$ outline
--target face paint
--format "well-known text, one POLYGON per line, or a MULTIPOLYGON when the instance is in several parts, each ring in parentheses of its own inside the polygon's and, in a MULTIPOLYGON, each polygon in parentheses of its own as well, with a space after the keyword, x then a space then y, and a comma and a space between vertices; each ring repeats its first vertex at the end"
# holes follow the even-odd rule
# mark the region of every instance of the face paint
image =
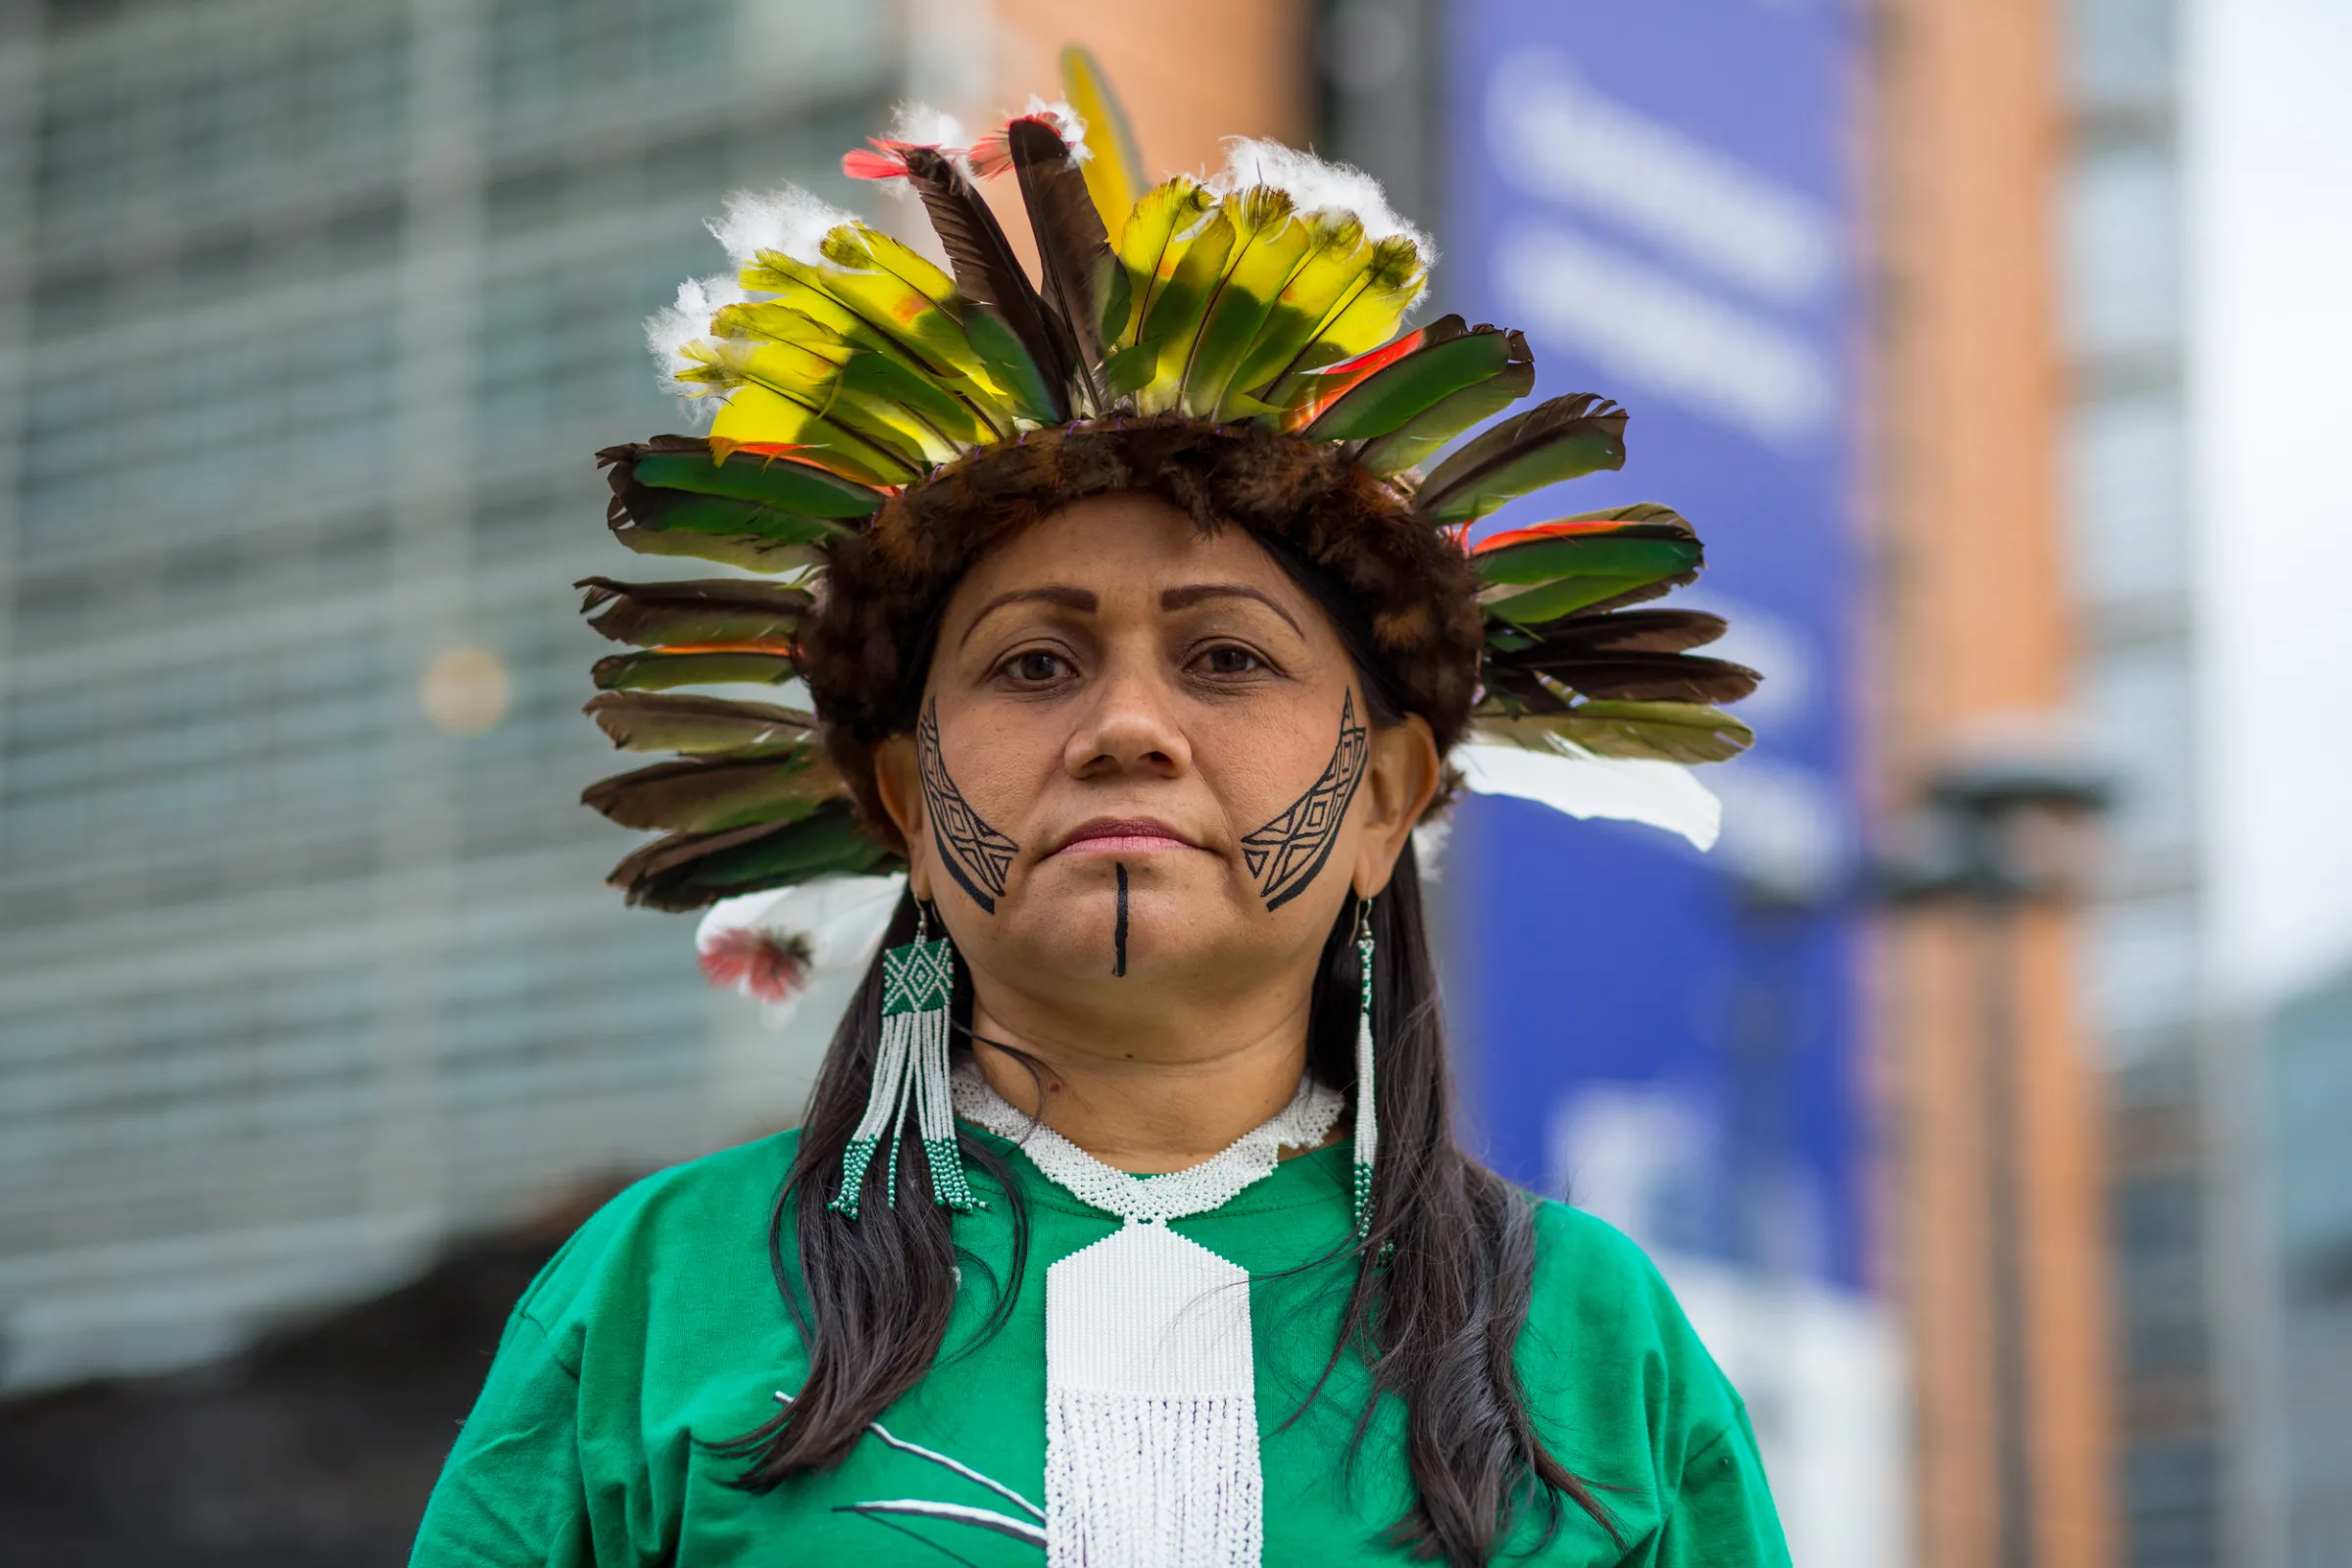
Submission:
POLYGON ((1113 977, 1124 977, 1127 969, 1127 942, 1129 926, 1129 874, 1124 862, 1114 862, 1116 877, 1116 910, 1113 936, 1114 954, 1113 977))
POLYGON ((917 730, 918 766, 926 809, 942 858, 955 879, 984 911, 994 913, 997 898, 1004 896, 1008 868, 1017 848, 1014 841, 993 828, 971 808, 948 772, 941 755, 935 698, 925 709, 917 730))
POLYGON ((1365 771, 1369 751, 1367 730, 1354 718, 1351 690, 1344 698, 1339 736, 1332 759, 1314 784, 1282 813, 1241 841, 1246 866, 1257 883, 1270 912, 1303 892, 1327 862, 1342 821, 1365 771))

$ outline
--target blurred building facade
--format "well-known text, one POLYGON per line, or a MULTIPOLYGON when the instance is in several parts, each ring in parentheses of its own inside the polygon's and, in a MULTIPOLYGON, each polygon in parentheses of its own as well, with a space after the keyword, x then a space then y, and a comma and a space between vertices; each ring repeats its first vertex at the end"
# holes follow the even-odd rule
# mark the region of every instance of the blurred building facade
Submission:
POLYGON ((2068 137, 2059 184, 2061 318, 2068 386, 2060 491, 2079 638, 2077 704, 2116 783, 2101 882, 2085 916, 2084 1010, 2097 1038, 2107 1099, 2107 1234, 2114 1269, 2112 1351, 2119 1560, 2135 1568, 2199 1568, 2230 1560, 2225 1416, 2219 1387, 2230 1258, 2209 1243, 2231 1196, 2215 1168, 2217 1118, 2232 1088, 2218 1082, 2204 986, 2197 597, 2193 591, 2191 435, 2187 399, 2181 0, 2068 0, 2057 15, 2068 137))
MULTIPOLYGON (((1891 1, 1878 8, 1876 179, 1879 520, 1870 680, 1880 821, 1935 824, 1937 784, 1961 768, 2031 759, 2046 749, 2072 708, 2079 638, 2059 521, 2060 430, 2066 410, 2056 194, 2065 140, 2060 18, 2054 0, 1891 1)), ((1918 1560, 1929 1568, 2089 1568, 2115 1560, 2100 1075, 2081 998, 2079 917, 2065 900, 1961 879, 1886 920, 1880 967, 1886 1252, 1907 1311, 1919 1497, 1918 1560)))
POLYGON ((744 1023, 695 973, 688 929, 595 892, 628 842, 570 801, 612 759, 577 709, 597 640, 577 626, 566 581, 615 567, 592 451, 671 424, 634 323, 722 259, 700 225, 731 186, 790 177, 842 197, 837 155, 888 115, 906 61, 898 10, 860 0, 220 0, 184 5, 56 0, 0 13, 0 1387, 19 1389, 204 1359, 276 1317, 373 1291, 420 1266, 450 1234, 507 1223, 587 1174, 666 1164, 791 1116, 801 1085, 729 1032, 744 1023))
POLYGON ((2352 1559, 2352 1490, 2344 1485, 2352 1460, 2352 970, 2345 970, 2276 1008, 2264 1031, 2264 1085, 2255 1099, 2255 1134, 2269 1152, 2260 1248, 2273 1261, 2257 1332, 2264 1359, 2262 1411, 2271 1429, 2257 1441, 2271 1470, 2253 1489, 2270 1511, 2263 1535, 2280 1568, 2316 1568, 2352 1559))
POLYGON ((572 802, 614 760, 577 709, 601 642, 578 624, 568 581, 595 572, 666 573, 607 540, 595 449, 679 423, 654 377, 636 323, 724 258, 702 226, 730 190, 793 181, 892 222, 890 199, 842 178, 837 161, 911 96, 980 120, 1054 84, 1059 44, 1082 30, 1120 81, 1152 157, 1168 167, 1214 166, 1222 134, 1303 134, 1305 10, 1206 0, 1178 47, 1151 16, 1081 20, 1048 0, 360 0, 325 8, 285 0, 16 0, 0 6, 0 1393, 191 1364, 233 1350, 263 1329, 407 1279, 458 1236, 513 1224, 582 1186, 694 1155, 797 1116, 828 999, 785 1039, 696 974, 688 922, 626 909, 596 885, 630 841, 572 802))

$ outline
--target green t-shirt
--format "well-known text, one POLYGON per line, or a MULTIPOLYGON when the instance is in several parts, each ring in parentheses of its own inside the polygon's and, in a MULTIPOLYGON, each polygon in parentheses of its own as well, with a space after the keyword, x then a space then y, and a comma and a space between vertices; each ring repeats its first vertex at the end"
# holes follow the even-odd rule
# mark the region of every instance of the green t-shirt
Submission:
MULTIPOLYGON (((765 1423, 806 1375, 805 1353, 769 1269, 767 1217, 798 1142, 789 1132, 661 1173, 628 1190, 582 1227, 524 1293, 430 1501, 414 1553, 413 1568, 558 1565, 1003 1564, 1038 1568, 1041 1545, 985 1518, 1035 1523, 1005 1493, 1042 1504, 1045 1450, 1045 1268, 1119 1226, 1048 1181, 1006 1142, 1033 1225, 1031 1247, 1008 1323, 982 1338, 993 1296, 975 1263, 1004 1280, 1012 1259, 1009 1206, 976 1169, 972 1177, 989 1209, 954 1220, 964 1278, 939 1362, 835 1468, 758 1494, 726 1485, 741 1465, 706 1448, 765 1423), (942 1519, 855 1511, 858 1503, 905 1499, 957 1505, 968 1517, 942 1519)), ((1744 1410, 1645 1256, 1605 1223, 1557 1203, 1540 1208, 1534 1303, 1516 1354, 1538 1426, 1553 1452, 1608 1505, 1626 1546, 1565 1499, 1558 1534, 1524 1560, 1558 1565, 1786 1565, 1788 1558, 1744 1410)), ((1369 1376, 1349 1357, 1295 1421, 1335 1342, 1353 1261, 1325 1261, 1350 1226, 1349 1152, 1345 1143, 1292 1159, 1217 1210, 1172 1223, 1176 1230, 1250 1271, 1267 1564, 1401 1562, 1408 1553, 1382 1539, 1409 1502, 1401 1403, 1385 1399, 1351 1469, 1348 1447, 1369 1376)), ((1541 1543, 1541 1518, 1527 1519, 1511 1546, 1522 1553, 1541 1543)))

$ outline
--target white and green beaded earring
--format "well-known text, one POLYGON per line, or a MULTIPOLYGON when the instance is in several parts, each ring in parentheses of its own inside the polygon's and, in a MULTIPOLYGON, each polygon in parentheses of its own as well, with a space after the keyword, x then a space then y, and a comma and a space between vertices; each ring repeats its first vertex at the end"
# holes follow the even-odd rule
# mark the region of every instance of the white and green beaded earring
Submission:
POLYGON ((970 1188, 956 1139, 949 1074, 950 1021, 955 970, 953 943, 945 936, 928 941, 928 908, 918 902, 918 927, 912 941, 885 950, 881 1034, 868 1101, 844 1155, 842 1189, 828 1207, 848 1218, 857 1219, 864 1178, 885 1135, 889 1137, 887 1201, 895 1205, 900 1143, 910 1100, 936 1203, 961 1213, 983 1206, 970 1188))
POLYGON ((1356 1050, 1357 1084, 1353 1141, 1353 1208, 1355 1231, 1359 1237, 1369 1234, 1373 1210, 1373 1178, 1378 1139, 1376 1097, 1373 985, 1375 946, 1369 922, 1371 899, 1359 900, 1356 945, 1359 957, 1360 1003, 1356 1050))

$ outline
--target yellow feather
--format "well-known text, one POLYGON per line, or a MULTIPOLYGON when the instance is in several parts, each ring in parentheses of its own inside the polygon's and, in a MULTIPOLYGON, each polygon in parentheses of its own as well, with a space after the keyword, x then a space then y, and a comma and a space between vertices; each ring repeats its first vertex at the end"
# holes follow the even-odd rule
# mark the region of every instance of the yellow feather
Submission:
POLYGON ((1141 158, 1128 118, 1110 83, 1089 51, 1078 44, 1065 45, 1059 58, 1065 98, 1086 124, 1085 144, 1092 155, 1081 166, 1088 190, 1102 219, 1112 248, 1117 248, 1131 213, 1145 188, 1141 158))

